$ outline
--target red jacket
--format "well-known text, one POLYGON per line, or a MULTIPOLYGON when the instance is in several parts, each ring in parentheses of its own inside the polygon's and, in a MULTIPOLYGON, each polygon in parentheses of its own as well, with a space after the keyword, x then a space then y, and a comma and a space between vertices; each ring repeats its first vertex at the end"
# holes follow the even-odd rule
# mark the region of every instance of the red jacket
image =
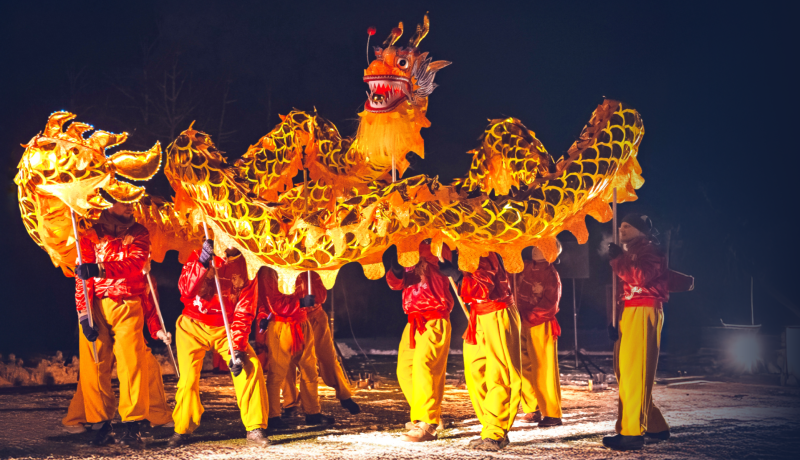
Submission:
POLYGON ((626 307, 645 306, 660 306, 662 302, 667 302, 669 298, 668 281, 668 271, 666 258, 655 244, 646 238, 640 237, 628 243, 625 252, 621 256, 611 261, 612 270, 622 281, 622 298, 626 307))
MULTIPOLYGON (((397 278, 391 270, 386 275, 386 279, 390 288, 394 290, 403 290, 403 310, 408 316, 408 321, 412 328, 410 332, 410 348, 415 348, 415 336, 417 332, 422 333, 426 331, 426 321, 433 319, 448 319, 455 303, 450 290, 450 280, 439 272, 438 263, 438 258, 432 254, 429 243, 421 243, 419 248, 420 260, 415 267, 406 267, 402 278, 397 278)), ((447 260, 452 260, 451 252, 447 246, 443 246, 442 257, 447 260)))
MULTIPOLYGON (((218 257, 214 258, 223 294, 224 304, 231 330, 233 344, 235 350, 246 350, 252 322, 256 313, 255 302, 250 301, 255 283, 248 282, 247 269, 243 256, 239 255, 226 261, 218 257)), ((182 271, 178 285, 184 307, 182 314, 209 326, 224 327, 224 321, 218 298, 214 276, 199 262, 200 250, 195 250, 190 256, 182 271)))
POLYGON ((476 344, 476 322, 477 316, 504 309, 513 301, 512 293, 508 275, 495 253, 490 253, 488 257, 481 257, 478 268, 472 274, 465 271, 460 291, 463 300, 470 305, 470 322, 463 338, 470 344, 476 344))
MULTIPOLYGON (((110 219, 101 217, 100 221, 93 226, 92 230, 80 238, 82 263, 98 263, 104 276, 103 278, 94 278, 86 280, 89 299, 107 297, 118 301, 127 298, 138 296, 142 297, 146 292, 147 283, 142 271, 150 255, 150 242, 148 229, 137 223, 119 227, 108 223, 110 219)), ((84 315, 86 308, 82 280, 76 277, 76 287, 75 296, 78 315, 84 315)))
MULTIPOLYGON (((386 279, 389 286, 392 290, 403 290, 403 309, 406 314, 411 314, 419 312, 436 311, 448 317, 454 306, 454 302, 450 289, 449 279, 438 271, 438 258, 431 253, 430 244, 422 243, 420 247, 420 261, 415 267, 406 267, 402 278, 397 278, 391 270, 387 272, 386 279)), ((451 252, 447 246, 443 246, 442 257, 447 260, 452 260, 451 252)))
MULTIPOLYGON (((275 270, 265 267, 258 272, 257 283, 252 283, 255 287, 254 297, 258 300, 258 320, 265 318, 272 312, 274 321, 290 323, 293 339, 291 352, 295 353, 302 349, 305 339, 302 333, 302 323, 307 321, 307 309, 300 306, 300 300, 308 294, 308 274, 304 272, 297 276, 295 283, 295 291, 289 295, 281 293, 278 287, 278 276, 275 270)), ((315 296, 315 305, 321 305, 326 299, 327 291, 319 275, 312 271, 311 294, 315 296)))
POLYGON ((532 261, 524 261, 524 268, 522 272, 512 277, 512 286, 514 278, 518 280, 515 295, 521 319, 526 322, 532 327, 548 322, 553 321, 553 335, 560 336, 560 329, 556 320, 556 315, 559 310, 559 302, 561 295, 561 282, 558 273, 552 264, 544 261, 532 261))

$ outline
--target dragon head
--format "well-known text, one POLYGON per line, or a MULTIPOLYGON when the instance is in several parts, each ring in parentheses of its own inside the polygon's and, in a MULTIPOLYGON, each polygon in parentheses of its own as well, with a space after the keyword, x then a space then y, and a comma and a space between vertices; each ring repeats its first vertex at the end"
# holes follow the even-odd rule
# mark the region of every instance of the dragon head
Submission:
POLYGON ((384 43, 384 48, 375 47, 375 58, 365 71, 363 79, 370 87, 356 138, 358 149, 366 154, 368 162, 379 166, 389 164, 394 160, 401 174, 409 165, 404 156, 411 150, 424 158, 424 143, 419 133, 421 128, 431 126, 426 116, 428 97, 436 87, 434 80, 437 71, 452 63, 448 61, 434 61, 418 49, 419 44, 429 31, 429 19, 426 14, 422 25, 417 25, 416 31, 405 48, 395 45, 403 33, 403 22, 394 28, 384 43))
POLYGON ((419 44, 429 31, 429 19, 426 14, 422 25, 417 25, 416 32, 411 38, 407 47, 398 47, 394 45, 403 35, 403 22, 394 28, 384 43, 385 48, 375 47, 375 58, 366 69, 363 80, 369 85, 368 99, 365 104, 365 110, 372 113, 387 113, 396 109, 404 102, 424 108, 428 97, 436 87, 434 80, 437 71, 452 63, 448 61, 432 61, 427 52, 423 53, 418 49, 419 44))

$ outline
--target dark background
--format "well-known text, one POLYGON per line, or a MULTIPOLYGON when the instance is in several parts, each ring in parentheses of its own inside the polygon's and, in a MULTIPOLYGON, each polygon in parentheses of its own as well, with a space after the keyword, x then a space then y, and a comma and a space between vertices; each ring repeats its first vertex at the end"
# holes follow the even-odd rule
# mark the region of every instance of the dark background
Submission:
MULTIPOLYGON (((26 234, 19 215, 13 177, 25 143, 41 130, 51 112, 66 109, 102 130, 132 133, 124 149, 145 149, 158 140, 165 146, 193 120, 234 160, 293 108, 317 109, 346 135, 354 132, 367 87, 362 81, 368 25, 378 28, 371 45, 379 45, 400 19, 406 23, 405 41, 429 9, 432 30, 420 47, 435 58, 454 62, 436 76, 439 87, 431 97, 428 115, 433 127, 423 130, 427 155, 416 170, 448 181, 467 172, 471 158, 464 153, 475 146, 488 118, 516 116, 533 131, 556 158, 565 153, 604 96, 624 101, 641 111, 646 130, 639 156, 646 182, 636 203, 621 205, 621 214, 634 211, 650 214, 660 231, 672 230, 671 266, 698 278, 695 292, 675 295, 666 308, 665 347, 673 350, 696 347, 701 326, 750 322, 749 280, 755 278, 755 319, 770 334, 800 320, 787 306, 797 305, 798 246, 795 223, 798 159, 793 140, 797 127, 796 15, 780 2, 733 3, 713 2, 476 2, 367 1, 325 2, 220 1, 52 2, 4 2, 0 10, 1 56, 0 154, 5 192, 0 229, 2 304, 0 315, 0 353, 75 351, 77 344, 73 280, 65 278, 26 234)), ((405 321, 398 292, 390 292, 383 281, 366 281, 358 264, 343 267, 336 288, 337 337, 350 336, 347 311, 357 337, 399 337, 405 321)), ((605 327, 605 285, 611 273, 597 251, 612 225, 589 220, 592 279, 578 281, 580 331, 598 330, 605 327)), ((162 264, 153 264, 168 324, 180 314, 176 283, 180 268, 174 253, 162 264)), ((571 283, 566 279, 560 322, 571 337, 571 283)), ((171 191, 162 174, 146 185, 150 193, 168 195, 171 191)), ((455 310, 454 338, 461 334, 465 322, 455 310)))

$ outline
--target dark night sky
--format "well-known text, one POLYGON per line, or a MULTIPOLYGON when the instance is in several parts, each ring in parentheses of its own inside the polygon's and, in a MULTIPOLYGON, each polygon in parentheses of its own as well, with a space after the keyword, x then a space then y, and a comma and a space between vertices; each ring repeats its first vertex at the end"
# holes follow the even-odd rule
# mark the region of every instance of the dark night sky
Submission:
MULTIPOLYGON (((439 87, 430 98, 429 117, 433 126, 423 131, 427 152, 417 171, 449 180, 468 170, 471 150, 489 118, 514 115, 535 132, 556 159, 567 150, 604 96, 624 101, 640 111, 647 129, 639 156, 646 182, 636 203, 623 205, 620 212, 640 211, 651 215, 660 230, 673 229, 672 267, 697 276, 697 291, 674 296, 667 308, 666 346, 692 345, 700 326, 749 321, 749 275, 756 276, 756 320, 775 333, 782 326, 800 321, 767 292, 776 292, 798 305, 796 262, 800 251, 794 221, 798 160, 789 138, 796 131, 798 95, 792 63, 797 58, 794 16, 781 2, 732 3, 712 2, 493 2, 225 2, 221 1, 51 2, 4 2, 0 10, 3 56, 0 151, 5 180, 0 251, 2 255, 3 319, 0 323, 0 353, 69 350, 76 347, 73 281, 62 276, 24 231, 19 215, 13 178, 23 150, 20 146, 42 129, 50 112, 68 109, 103 130, 132 132, 127 148, 143 148, 159 139, 165 146, 172 140, 162 126, 144 124, 133 107, 141 101, 126 100, 118 88, 133 90, 145 69, 158 76, 174 62, 187 79, 185 102, 197 106, 180 129, 196 118, 196 126, 218 138, 224 89, 230 89, 223 132, 235 130, 219 142, 231 159, 239 156, 292 108, 316 109, 349 135, 363 103, 366 27, 377 27, 377 45, 401 19, 409 31, 430 10, 432 31, 420 46, 435 58, 454 62, 436 76, 439 87), (84 71, 71 91, 69 71, 84 71), (142 44, 152 45, 147 67, 143 63, 142 44)), ((356 335, 400 336, 403 320, 398 293, 391 293, 382 281, 366 282, 359 266, 346 266, 337 285, 337 336, 349 336, 342 284, 346 284, 351 316, 356 335)), ((595 250, 610 225, 589 220, 593 278, 582 283, 580 329, 604 328, 602 287, 611 274, 595 250)), ((174 254, 153 271, 159 279, 168 322, 180 313, 175 286, 179 267, 174 254)), ((567 331, 571 328, 571 292, 566 288, 560 318, 567 331)), ((169 194, 164 177, 147 185, 152 193, 169 194)))

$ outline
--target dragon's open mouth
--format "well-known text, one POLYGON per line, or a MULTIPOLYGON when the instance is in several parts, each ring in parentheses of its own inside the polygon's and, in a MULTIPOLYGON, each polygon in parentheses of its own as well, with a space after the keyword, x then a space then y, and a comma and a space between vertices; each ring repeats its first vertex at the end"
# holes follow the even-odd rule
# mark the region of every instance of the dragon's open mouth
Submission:
POLYGON ((370 112, 377 113, 383 113, 391 111, 401 102, 408 97, 411 89, 411 85, 409 79, 405 77, 392 75, 374 75, 364 77, 364 82, 368 83, 370 90, 367 94, 369 98, 365 104, 365 109, 370 112))

